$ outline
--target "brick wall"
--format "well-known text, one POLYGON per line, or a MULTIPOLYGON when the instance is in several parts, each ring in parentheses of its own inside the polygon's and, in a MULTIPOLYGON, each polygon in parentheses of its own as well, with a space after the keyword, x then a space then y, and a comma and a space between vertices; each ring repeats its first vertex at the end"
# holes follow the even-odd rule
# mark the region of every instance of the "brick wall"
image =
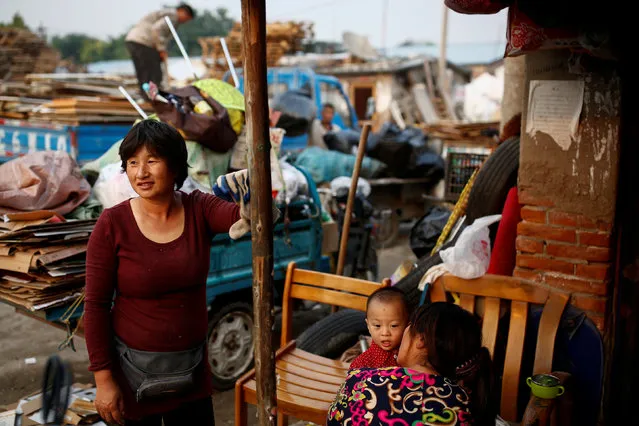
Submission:
POLYGON ((520 197, 520 202, 525 205, 521 210, 522 222, 518 225, 517 248, 517 266, 514 272, 515 276, 535 282, 541 285, 572 293, 571 304, 587 312, 588 316, 603 330, 606 306, 606 298, 610 277, 612 256, 611 251, 611 224, 600 220, 596 221, 582 215, 564 212, 553 206, 545 200, 536 198, 523 192, 520 197))

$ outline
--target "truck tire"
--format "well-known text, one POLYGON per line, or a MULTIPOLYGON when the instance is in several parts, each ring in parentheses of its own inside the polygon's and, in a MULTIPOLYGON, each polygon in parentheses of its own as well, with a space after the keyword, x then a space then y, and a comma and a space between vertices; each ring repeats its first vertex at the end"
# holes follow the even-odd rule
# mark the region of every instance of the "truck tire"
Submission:
POLYGON ((345 351, 356 343, 360 335, 367 335, 369 334, 365 321, 365 313, 360 311, 349 309, 343 309, 318 321, 302 333, 296 340, 298 348, 311 353, 325 357, 334 359, 339 357, 345 351))
POLYGON ((516 136, 506 140, 494 150, 481 168, 470 192, 466 211, 467 223, 471 224, 475 219, 486 216, 501 213, 508 193, 511 188, 517 185, 517 181, 519 165, 520 143, 520 137, 516 136))
POLYGON ((244 302, 235 302, 224 305, 220 304, 216 306, 220 309, 215 310, 209 321, 209 329, 207 342, 208 360, 212 373, 213 387, 219 391, 225 391, 233 388, 237 379, 252 368, 254 360, 252 331, 253 327, 252 309, 251 304, 244 302))

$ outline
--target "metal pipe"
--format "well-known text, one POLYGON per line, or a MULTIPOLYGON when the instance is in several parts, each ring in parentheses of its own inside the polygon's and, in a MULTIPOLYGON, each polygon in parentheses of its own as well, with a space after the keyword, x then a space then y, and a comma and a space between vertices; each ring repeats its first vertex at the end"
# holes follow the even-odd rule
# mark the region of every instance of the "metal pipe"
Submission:
POLYGON ((167 15, 164 18, 171 32, 176 43, 186 62, 188 67, 195 78, 195 80, 199 80, 199 78, 183 45, 171 21, 167 15))
POLYGON ((147 115, 141 108, 132 98, 128 93, 124 87, 120 86, 119 85, 119 90, 142 117, 143 119, 147 119, 148 117, 147 115))
POLYGON ((239 89, 240 83, 234 66, 226 43, 225 38, 221 37, 220 40, 226 60, 234 82, 236 90, 237 89, 239 89))

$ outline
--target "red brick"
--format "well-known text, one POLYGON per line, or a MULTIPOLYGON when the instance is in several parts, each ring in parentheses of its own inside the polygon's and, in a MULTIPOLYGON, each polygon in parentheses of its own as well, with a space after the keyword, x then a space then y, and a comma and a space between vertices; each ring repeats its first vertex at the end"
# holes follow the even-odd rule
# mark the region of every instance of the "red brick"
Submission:
POLYGON ((572 229, 567 229, 559 227, 551 226, 529 222, 519 222, 517 230, 517 234, 547 240, 559 241, 572 243, 576 242, 576 231, 572 229))
POLYGON ((569 213, 560 211, 548 211, 548 223, 554 225, 570 227, 576 227, 584 229, 597 229, 597 223, 594 221, 582 215, 578 214, 569 213))
POLYGON ((603 282, 597 282, 579 279, 554 273, 544 274, 544 282, 554 288, 573 293, 587 293, 602 296, 606 296, 606 284, 603 282))
POLYGON ((513 273, 513 276, 519 278, 530 281, 538 282, 542 282, 543 278, 542 277, 542 273, 539 271, 534 271, 516 267, 513 273))
POLYGON ((598 264, 580 264, 576 266, 576 270, 575 275, 580 277, 603 281, 609 279, 611 267, 610 264, 602 263, 598 264))
POLYGON ((573 275, 575 265, 566 261, 556 260, 534 255, 518 254, 516 262, 518 267, 536 270, 560 272, 566 274, 573 275))
POLYGON ((578 231, 578 241, 580 245, 585 246, 610 247, 610 233, 604 232, 578 231))
POLYGON ((526 221, 530 222, 541 223, 546 223, 547 212, 544 208, 525 206, 521 210, 521 218, 526 221))
POLYGON ((600 231, 611 232, 612 230, 612 224, 607 222, 601 221, 600 220, 597 224, 597 226, 600 231))
POLYGON ((543 241, 530 238, 522 236, 518 236, 516 240, 516 247, 518 251, 529 253, 536 253, 541 254, 543 253, 544 245, 543 241))
POLYGON ((582 260, 592 262, 604 262, 610 260, 610 248, 594 247, 586 247, 573 245, 553 243, 548 243, 546 247, 546 254, 552 256, 560 258, 582 260))
POLYGON ((520 204, 525 205, 531 205, 540 206, 553 207, 554 206, 554 202, 548 198, 544 198, 544 197, 533 194, 529 191, 525 190, 520 190, 518 194, 518 200, 520 204))
POLYGON ((571 298, 571 304, 576 307, 583 310, 588 311, 593 311, 603 313, 605 313, 606 307, 606 298, 588 295, 574 294, 571 298))

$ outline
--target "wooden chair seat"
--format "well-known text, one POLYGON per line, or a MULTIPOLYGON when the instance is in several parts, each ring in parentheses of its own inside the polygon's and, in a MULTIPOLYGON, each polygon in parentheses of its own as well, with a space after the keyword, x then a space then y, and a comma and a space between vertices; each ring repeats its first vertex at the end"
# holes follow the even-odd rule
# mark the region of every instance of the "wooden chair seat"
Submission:
MULTIPOLYGON (((347 374, 349 364, 321 357, 296 348, 294 342, 290 342, 283 350, 278 351, 275 358, 276 370, 278 415, 289 415, 319 424, 323 424, 326 419, 327 412, 347 374)), ((238 382, 241 389, 241 399, 246 403, 257 404, 256 385, 254 371, 251 371, 238 382)), ((245 416, 245 413, 236 413, 236 415, 245 416)))
MULTIPOLYGON (((349 364, 319 356, 296 348, 295 341, 291 341, 292 319, 292 299, 307 300, 364 311, 368 296, 383 285, 389 285, 388 280, 383 284, 316 272, 296 269, 292 262, 288 267, 283 299, 281 348, 275 355, 278 425, 286 424, 288 415, 302 420, 324 425, 326 421, 328 410, 347 375, 349 364)), ((235 412, 235 425, 242 426, 247 424, 247 404, 257 404, 257 386, 255 378, 255 370, 251 370, 236 383, 235 412)))

